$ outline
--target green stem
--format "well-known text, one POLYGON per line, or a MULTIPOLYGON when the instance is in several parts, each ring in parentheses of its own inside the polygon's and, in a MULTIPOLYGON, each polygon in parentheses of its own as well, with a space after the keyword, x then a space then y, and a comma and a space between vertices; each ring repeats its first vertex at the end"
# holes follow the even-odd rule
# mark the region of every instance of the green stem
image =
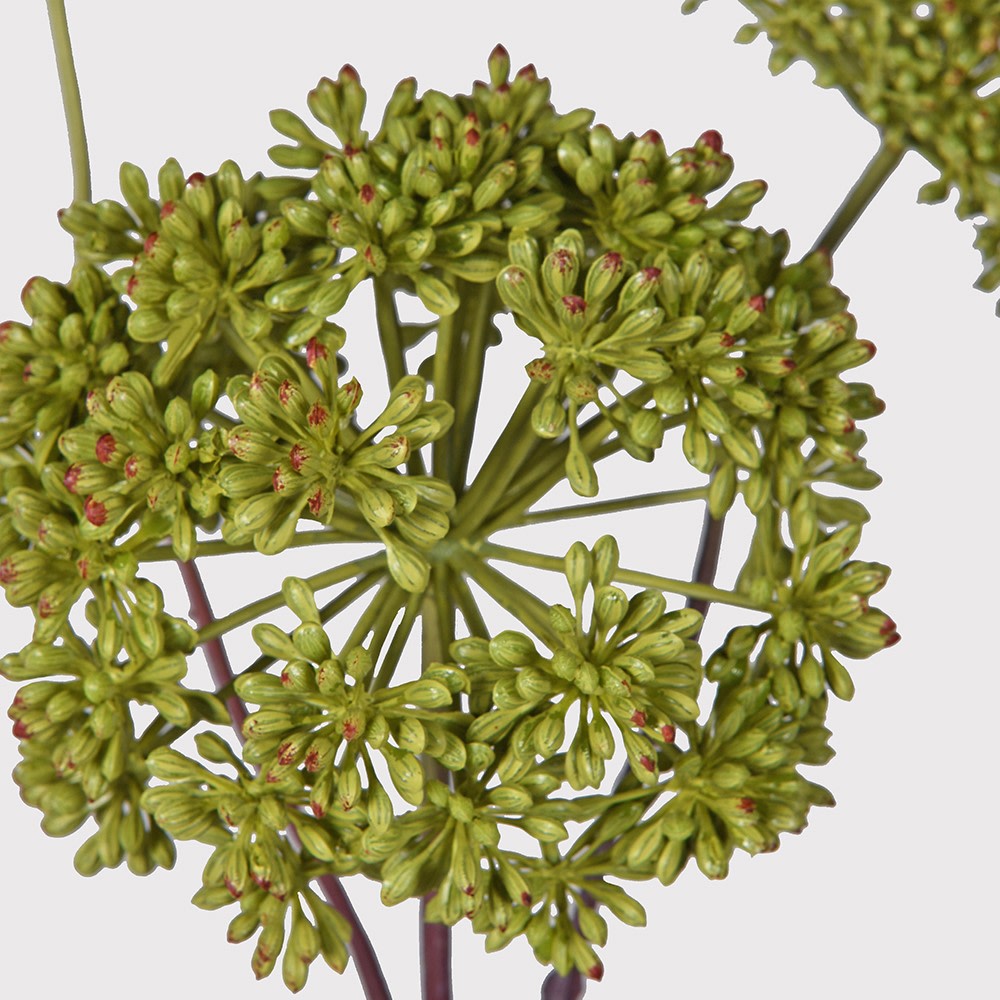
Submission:
POLYGON ((464 356, 462 376, 456 390, 456 418, 453 432, 455 439, 453 454, 455 461, 452 478, 453 485, 458 489, 464 489, 467 482, 468 468, 474 439, 475 423, 481 395, 487 346, 487 332, 492 318, 495 302, 495 294, 491 284, 478 289, 474 313, 464 356))
POLYGON ((559 507, 523 514, 516 523, 504 526, 511 527, 545 523, 553 521, 635 510, 669 504, 689 501, 704 500, 708 492, 706 486, 645 494, 632 497, 559 507))
MULTIPOLYGON (((767 609, 739 594, 712 586, 625 569, 618 569, 612 579, 620 583, 652 588, 682 595, 686 597, 702 599, 757 611, 766 611, 767 609)), ((519 565, 562 573, 566 572, 564 558, 544 555, 482 541, 476 547, 476 551, 482 556, 509 562, 519 565)))
POLYGON ((527 590, 502 573, 470 554, 459 558, 459 564, 494 601, 522 622, 548 644, 555 643, 551 648, 557 648, 558 641, 549 619, 549 607, 527 590))
POLYGON ((374 631, 379 631, 384 625, 386 635, 393 618, 397 612, 401 602, 400 597, 402 591, 395 582, 390 580, 384 583, 360 616, 342 648, 346 651, 358 646, 363 646, 368 635, 374 631), (387 615, 389 619, 388 624, 384 624, 387 615))
POLYGON ((530 416, 542 390, 540 383, 532 382, 525 392, 468 491, 458 502, 453 518, 455 538, 464 537, 480 525, 492 512, 494 507, 518 472, 524 460, 538 442, 530 427, 530 416))
MULTIPOLYGON (((279 591, 271 595, 253 602, 217 620, 199 632, 199 642, 203 643, 254 620, 262 615, 285 605, 283 593, 279 591)), ((352 577, 359 577, 385 567, 386 559, 385 554, 381 552, 370 556, 326 570, 306 579, 314 591, 325 589, 352 577)))
POLYGON ((813 247, 813 251, 823 251, 830 255, 834 253, 872 200, 899 164, 906 151, 906 146, 887 136, 883 136, 881 145, 813 247))
POLYGON ((393 290, 385 278, 375 278, 373 282, 376 307, 376 317, 390 390, 406 375, 406 364, 398 317, 393 298, 393 290))
MULTIPOLYGON (((311 531, 297 533, 286 548, 296 548, 338 543, 375 544, 378 539, 368 536, 345 534, 345 530, 311 531)), ((245 553, 257 552, 253 542, 233 545, 223 541, 211 541, 209 542, 198 542, 196 557, 245 553)), ((177 558, 172 546, 159 544, 144 552, 136 553, 140 562, 172 561, 177 558)))
MULTIPOLYGON (((432 377, 434 399, 452 402, 452 383, 456 350, 456 334, 460 335, 463 309, 460 307, 456 313, 449 316, 441 317, 437 328, 432 377)), ((453 436, 450 432, 434 442, 432 464, 433 474, 440 479, 448 480, 452 449, 454 445, 453 436)))
POLYGON ((61 92, 68 132, 72 167, 74 200, 91 201, 91 184, 89 158, 80 91, 75 66, 65 8, 64 0, 46 0, 61 92))
POLYGON ((459 572, 452 573, 452 586, 457 604, 471 635, 486 638, 490 637, 491 633, 487 625, 473 593, 466 580, 459 572))
POLYGON ((423 594, 410 594, 403 615, 398 625, 380 666, 369 689, 373 692, 384 689, 392 679, 412 630, 423 599, 423 594))

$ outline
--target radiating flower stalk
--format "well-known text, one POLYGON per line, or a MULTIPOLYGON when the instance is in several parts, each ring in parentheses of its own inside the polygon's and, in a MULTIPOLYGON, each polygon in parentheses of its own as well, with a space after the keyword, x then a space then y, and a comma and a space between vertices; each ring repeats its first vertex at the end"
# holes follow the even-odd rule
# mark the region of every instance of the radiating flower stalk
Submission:
POLYGON ((317 957, 339 973, 353 956, 369 998, 389 991, 339 880, 359 873, 379 882, 386 906, 421 899, 426 1000, 451 997, 447 928, 467 919, 493 952, 521 936, 553 971, 545 995, 603 975, 604 910, 630 926, 646 921, 627 884, 653 878, 669 886, 691 860, 709 878, 725 877, 734 852, 769 852, 833 797, 800 769, 828 761, 827 700, 855 692, 845 659, 861 660, 899 639, 892 620, 868 602, 887 582, 888 568, 854 556, 868 512, 844 492, 875 487, 858 424, 883 408, 870 386, 844 377, 872 356, 822 251, 788 263, 788 236, 745 225, 764 182, 728 183, 734 164, 714 130, 675 150, 654 131, 619 138, 581 109, 559 115, 532 65, 514 73, 502 46, 489 57, 489 80, 454 98, 402 81, 374 135, 362 128, 366 92, 349 65, 308 94, 311 125, 288 110, 271 115, 285 142, 271 151, 285 175, 245 177, 235 164, 188 175, 169 160, 152 186, 136 166, 122 167, 122 202, 78 199, 61 215, 79 256, 66 284, 35 278, 24 289, 26 320, 0 325, 0 581, 11 604, 33 611, 34 640, 0 665, 18 687, 10 713, 23 758, 14 778, 53 836, 97 822, 76 856, 84 875, 125 862, 137 873, 172 864, 177 840, 212 846, 195 905, 233 910, 229 940, 256 939, 251 965, 258 978, 279 967, 289 990, 301 990, 317 957), (699 501, 717 523, 736 502, 749 508, 757 529, 734 589, 656 574, 669 529, 650 538, 652 569, 624 567, 613 534, 560 554, 526 551, 491 540, 501 528, 699 501), (368 550, 214 619, 194 560, 241 551, 273 556, 298 546, 348 543, 368 550), (480 468, 469 477, 483 371, 504 313, 539 350, 526 370, 506 373, 513 412, 480 468), (668 445, 679 446, 701 485, 679 488, 652 474, 657 493, 600 500, 599 460, 622 451, 646 464, 668 445), (332 318, 370 285, 390 389, 370 402, 348 361, 356 337, 332 318), (175 559, 191 595, 194 627, 169 614, 143 566, 175 559), (749 613, 714 652, 699 645, 703 609, 719 601, 749 613), (509 563, 556 573, 562 594, 553 604, 508 576, 509 563), (251 623, 260 658, 230 665, 222 640, 251 623), (200 647, 211 665, 212 690, 188 686, 188 660, 200 647), (569 508, 531 509, 564 479, 582 500, 569 508), (399 296, 416 295, 428 313, 424 323, 399 319, 399 296), (435 351, 414 373, 408 352, 427 337, 435 351), (132 705, 152 705, 158 718, 138 733, 132 705), (333 617, 353 623, 339 646, 326 628, 333 617), (499 629, 484 595, 519 623, 499 629), (283 607, 297 620, 289 631, 266 618, 283 607), (708 713, 698 702, 706 684, 716 691, 708 713), (193 753, 172 745, 194 728, 193 753), (240 743, 218 731, 229 718, 240 743))

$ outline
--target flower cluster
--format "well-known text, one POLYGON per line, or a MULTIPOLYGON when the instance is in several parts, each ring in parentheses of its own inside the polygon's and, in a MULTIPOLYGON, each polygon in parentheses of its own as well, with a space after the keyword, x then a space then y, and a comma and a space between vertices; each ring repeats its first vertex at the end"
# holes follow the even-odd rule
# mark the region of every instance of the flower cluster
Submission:
MULTIPOLYGON (((995 180, 997 157, 996 137, 1000 128, 1000 94, 994 86, 1000 70, 997 54, 1000 37, 1000 14, 991 0, 940 0, 925 4, 887 4, 874 0, 858 0, 841 6, 813 0, 809 2, 744 3, 758 20, 741 28, 736 40, 747 44, 764 32, 772 44, 770 67, 776 74, 800 58, 814 66, 817 85, 839 89, 858 110, 894 142, 919 150, 940 172, 940 177, 924 185, 919 196, 923 202, 944 202, 954 187, 960 192, 956 212, 962 219, 986 217, 977 223, 977 242, 985 267, 977 286, 991 292, 1000 284, 1000 198, 995 180)), ((685 8, 695 9, 703 0, 689 0, 685 8)))
POLYGON ((616 738, 623 744, 633 775, 645 785, 658 780, 658 748, 674 742, 677 725, 698 718, 697 696, 702 678, 700 648, 687 637, 699 630, 702 616, 690 610, 668 611, 661 592, 644 590, 630 598, 612 583, 618 569, 618 548, 613 536, 603 536, 591 550, 577 542, 566 555, 566 572, 576 611, 560 605, 551 609, 551 625, 556 637, 551 657, 540 655, 532 639, 517 632, 502 632, 490 639, 474 638, 456 643, 452 655, 469 670, 471 690, 470 707, 476 716, 467 737, 494 746, 499 754, 498 775, 510 782, 531 771, 539 758, 558 765, 551 772, 577 790, 601 785, 607 763, 615 754, 616 738), (578 711, 577 728, 564 755, 557 758, 566 741, 566 719, 571 710, 578 711), (589 589, 593 596, 592 622, 588 626, 583 617, 584 599, 589 589))
POLYGON ((17 692, 8 714, 13 721, 23 759, 14 772, 25 801, 44 812, 43 827, 55 837, 71 833, 93 816, 100 829, 81 845, 76 857, 77 868, 86 875, 127 861, 130 869, 142 875, 157 866, 171 867, 175 855, 171 841, 139 805, 148 778, 145 754, 136 733, 130 707, 133 703, 153 706, 165 721, 184 729, 199 720, 222 721, 225 717, 221 704, 211 694, 183 687, 180 683, 187 671, 186 656, 195 645, 192 630, 182 621, 162 615, 160 650, 149 655, 129 644, 124 660, 116 647, 88 646, 70 632, 59 645, 35 643, 0 661, 0 673, 9 680, 26 683, 17 692))
POLYGON ((430 547, 447 533, 454 494, 449 484, 429 476, 402 475, 396 471, 425 445, 442 437, 453 423, 453 409, 444 401, 426 401, 424 380, 410 375, 395 385, 385 408, 367 428, 359 429, 350 421, 361 400, 362 388, 355 378, 338 387, 336 364, 323 343, 313 339, 309 345, 309 365, 318 377, 319 385, 287 355, 267 355, 252 376, 234 376, 226 390, 241 420, 227 435, 231 456, 218 475, 219 488, 233 503, 226 513, 224 533, 233 542, 251 538, 258 551, 272 554, 287 547, 303 515, 331 524, 338 509, 337 493, 346 498, 352 512, 386 547, 391 573, 404 590, 419 591, 426 586, 430 566, 418 549, 430 547), (391 427, 395 431, 376 440, 376 436, 391 427))

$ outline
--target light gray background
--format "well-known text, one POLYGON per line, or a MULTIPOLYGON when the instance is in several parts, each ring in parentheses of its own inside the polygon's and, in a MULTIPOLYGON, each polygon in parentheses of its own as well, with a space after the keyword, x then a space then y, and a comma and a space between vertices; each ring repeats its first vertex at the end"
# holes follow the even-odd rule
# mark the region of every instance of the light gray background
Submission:
MULTIPOLYGON (((636 890, 650 915, 644 931, 612 925, 604 985, 592 987, 592 997, 643 995, 833 1000, 845 996, 995 996, 987 954, 997 891, 995 741, 998 667, 994 636, 998 543, 993 499, 998 345, 992 300, 970 288, 980 270, 971 225, 957 223, 949 206, 916 206, 915 192, 933 170, 911 153, 837 255, 836 278, 879 354, 862 372, 888 402, 886 415, 870 423, 867 456, 886 481, 867 501, 873 515, 859 555, 889 563, 895 572, 879 603, 897 619, 904 642, 856 668, 857 698, 830 711, 838 757, 816 778, 835 791, 837 809, 816 811, 805 835, 785 838, 778 854, 751 859, 738 854, 729 880, 712 884, 691 867, 670 889, 647 883, 636 890)), ((228 156, 249 170, 267 167, 268 109, 282 105, 305 115, 304 94, 347 60, 360 70, 376 114, 397 78, 415 74, 422 86, 458 93, 485 74, 485 59, 496 40, 508 45, 515 67, 531 60, 551 79, 557 107, 588 106, 619 133, 657 127, 670 148, 690 144, 705 127, 719 129, 736 161, 735 179, 766 178, 772 187, 752 221, 791 232, 794 257, 808 248, 876 147, 876 134, 836 93, 818 90, 801 64, 775 80, 766 70, 767 43, 737 48, 730 40, 745 16, 734 0, 717 0, 689 19, 664 4, 402 3, 69 1, 90 139, 96 197, 115 196, 118 163, 126 157, 152 172, 171 154, 189 171, 213 169, 228 156)), ((207 851, 183 844, 177 870, 140 880, 121 870, 84 881, 70 867, 78 837, 46 839, 6 776, 17 758, 13 737, 0 736, 3 986, 8 995, 168 998, 178 995, 281 996, 280 973, 255 986, 249 968, 251 945, 226 945, 227 911, 207 915, 189 905, 207 851)), ((18 290, 32 273, 65 279, 72 250, 54 215, 71 197, 68 157, 43 2, 34 0, 0 10, 0 263, 0 313, 19 318, 18 290)), ((573 536, 591 542, 605 529, 621 535, 624 563, 680 576, 690 565, 700 513, 661 511, 523 536, 524 543, 559 554, 573 536)), ((535 996, 543 972, 522 943, 491 957, 464 926, 456 932, 456 991, 460 1000, 535 996)), ((373 886, 354 880, 349 884, 399 999, 417 997, 415 906, 383 910, 373 886)), ((296 555, 290 563, 249 556, 204 569, 221 612, 274 588, 283 572, 315 572, 322 558, 296 555)), ((526 337, 494 352, 486 427, 498 425, 521 386, 519 366, 534 354, 526 337)), ((603 468, 609 496, 695 481, 689 471, 665 458, 649 468, 630 461, 603 468)), ((382 394, 370 320, 362 303, 352 306, 348 354, 373 400, 382 394)), ((306 995, 361 998, 352 970, 339 981, 317 961, 306 995)), ((4 651, 28 641, 31 613, 2 605, 0 617, 4 651)), ((169 567, 157 568, 173 612, 186 607, 169 567)), ((734 619, 714 612, 708 638, 717 638, 734 619)), ((735 573, 737 553, 729 548, 722 582, 735 573)), ((15 687, 0 681, 0 698, 9 703, 15 687)), ((745 518, 735 517, 731 540, 737 544, 745 518)))

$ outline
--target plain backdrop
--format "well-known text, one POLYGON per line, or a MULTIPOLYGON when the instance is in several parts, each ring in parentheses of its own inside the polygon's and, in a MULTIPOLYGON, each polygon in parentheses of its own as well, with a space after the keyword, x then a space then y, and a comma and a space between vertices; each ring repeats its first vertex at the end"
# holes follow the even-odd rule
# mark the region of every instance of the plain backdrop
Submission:
MULTIPOLYGON (((980 267, 971 225, 957 222, 950 206, 917 206, 915 192, 934 170, 910 153, 837 254, 835 278, 879 354, 861 373, 888 403, 886 414, 868 425, 867 458, 886 480, 866 501, 873 515, 858 555, 891 564, 894 576, 878 602, 898 623, 904 642, 854 669, 857 697, 830 710, 837 757, 816 777, 838 797, 836 809, 814 811, 808 830, 765 857, 737 856, 728 880, 709 883, 692 865, 673 887, 646 882, 635 891, 650 913, 645 930, 612 925, 604 983, 590 988, 594 998, 644 995, 833 1000, 844 996, 995 997, 989 944, 995 937, 997 791, 994 765, 998 667, 993 627, 996 621, 995 405, 1000 356, 993 299, 971 289, 980 267)), ((91 146, 95 197, 115 197, 119 162, 126 158, 153 172, 171 154, 191 173, 234 157, 247 172, 267 168, 268 109, 286 106, 304 115, 307 90, 349 60, 361 72, 375 116, 398 78, 414 74, 422 87, 466 93, 496 41, 552 79, 557 108, 590 107, 618 133, 657 128, 671 149, 690 144, 705 128, 718 128, 736 162, 735 180, 765 177, 771 189, 751 221, 791 233, 793 259, 807 250, 877 147, 877 135, 836 92, 818 90, 804 64, 772 79, 764 40, 743 48, 730 42, 746 14, 734 0, 716 0, 691 18, 662 3, 370 3, 70 0, 69 9, 91 146)), ((0 735, 1 992, 9 996, 202 997, 281 996, 280 972, 257 986, 248 967, 252 946, 224 942, 230 912, 205 913, 190 906, 207 850, 182 843, 177 869, 138 880, 123 869, 85 880, 71 869, 80 834, 61 841, 46 838, 6 775, 17 760, 16 741, 0 735)), ((0 313, 20 318, 19 289, 33 273, 66 279, 72 249, 54 214, 71 199, 69 160, 43 2, 34 0, 0 8, 0 313)), ((693 558, 701 511, 691 506, 526 533, 516 542, 560 555, 575 536, 590 543, 606 529, 620 535, 624 564, 668 575, 686 573, 693 558)), ((523 942, 491 957, 465 926, 455 932, 458 1000, 536 997, 543 972, 523 942)), ((416 906, 382 909, 374 886, 356 878, 348 883, 399 1000, 417 995, 416 906)), ((327 557, 294 553, 291 562, 256 556, 206 561, 205 574, 220 613, 274 589, 283 574, 315 572, 327 557)), ((491 356, 481 448, 505 419, 533 346, 515 335, 491 356)), ((627 460, 601 468, 609 497, 698 482, 683 464, 665 457, 647 467, 627 460)), ((369 306, 359 297, 348 317, 348 357, 374 400, 384 389, 369 306)), ((305 995, 355 1000, 363 995, 352 969, 340 981, 317 961, 305 995)), ((1 605, 2 652, 29 641, 31 614, 1 605)), ((724 585, 736 574, 746 519, 736 512, 719 577, 724 585)), ((160 565, 154 575, 175 614, 187 611, 174 570, 160 565)), ((737 618, 715 610, 705 636, 716 641, 737 618)), ((550 580, 531 584, 555 601, 563 592, 550 580)), ((245 639, 232 648, 238 664, 251 650, 245 639)), ((0 698, 10 702, 15 686, 0 681, 0 698)))

